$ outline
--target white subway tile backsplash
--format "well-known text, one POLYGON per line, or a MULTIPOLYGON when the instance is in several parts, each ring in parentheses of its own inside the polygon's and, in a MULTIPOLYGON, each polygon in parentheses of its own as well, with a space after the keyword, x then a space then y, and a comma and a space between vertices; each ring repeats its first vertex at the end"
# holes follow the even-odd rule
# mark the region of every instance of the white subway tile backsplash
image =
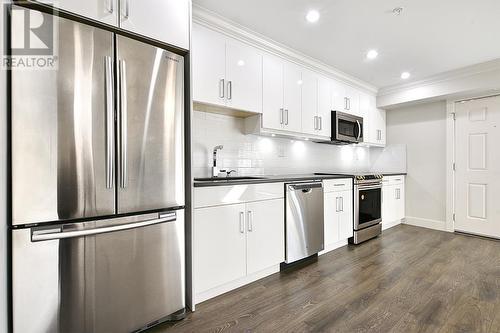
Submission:
POLYGON ((244 119, 230 116, 195 111, 193 119, 193 173, 195 177, 205 177, 211 175, 213 147, 221 144, 225 146, 218 154, 218 162, 221 168, 228 168, 237 170, 238 175, 287 174, 321 172, 369 172, 372 168, 370 158, 370 148, 358 146, 338 146, 314 143, 309 141, 300 141, 281 138, 265 137, 244 134, 244 119))

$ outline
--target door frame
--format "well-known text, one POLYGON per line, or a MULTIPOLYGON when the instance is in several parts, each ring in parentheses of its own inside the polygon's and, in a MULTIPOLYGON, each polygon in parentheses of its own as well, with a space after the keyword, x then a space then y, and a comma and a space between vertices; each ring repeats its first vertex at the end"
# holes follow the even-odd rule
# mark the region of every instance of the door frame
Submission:
POLYGON ((446 231, 451 232, 455 232, 455 216, 456 194, 455 190, 456 188, 456 174, 455 170, 456 154, 456 144, 455 146, 456 138, 456 116, 455 118, 456 111, 455 106, 458 102, 474 100, 500 96, 498 93, 492 93, 488 94, 480 94, 473 97, 465 98, 461 98, 447 99, 446 104, 446 222, 445 220, 446 231))

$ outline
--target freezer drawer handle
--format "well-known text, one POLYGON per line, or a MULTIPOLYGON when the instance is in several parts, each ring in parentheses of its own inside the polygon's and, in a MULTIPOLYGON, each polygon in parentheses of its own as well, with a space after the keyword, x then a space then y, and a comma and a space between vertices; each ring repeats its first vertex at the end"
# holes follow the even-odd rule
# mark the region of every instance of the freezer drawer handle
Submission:
POLYGON ((158 219, 147 220, 139 222, 106 227, 104 227, 86 230, 81 230, 61 232, 45 232, 42 230, 38 231, 33 231, 31 238, 32 242, 35 242, 53 240, 80 237, 99 234, 113 232, 121 231, 144 227, 162 223, 176 221, 176 215, 175 211, 170 213, 162 214, 161 213, 158 219))

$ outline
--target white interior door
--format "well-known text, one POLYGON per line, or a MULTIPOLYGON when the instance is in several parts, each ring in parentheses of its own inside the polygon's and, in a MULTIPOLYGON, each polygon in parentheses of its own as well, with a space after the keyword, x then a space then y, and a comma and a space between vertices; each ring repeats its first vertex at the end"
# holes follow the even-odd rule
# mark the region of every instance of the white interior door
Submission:
POLYGON ((456 182, 455 203, 456 211, 455 230, 480 235, 500 238, 500 206, 497 201, 500 196, 500 155, 496 144, 500 141, 500 96, 456 103, 455 143, 456 151, 456 182))

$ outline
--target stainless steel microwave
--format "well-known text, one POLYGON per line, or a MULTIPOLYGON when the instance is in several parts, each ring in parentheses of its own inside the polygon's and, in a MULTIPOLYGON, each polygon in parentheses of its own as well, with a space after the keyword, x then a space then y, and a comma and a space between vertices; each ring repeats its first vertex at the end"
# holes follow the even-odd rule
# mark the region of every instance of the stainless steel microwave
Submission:
POLYGON ((331 111, 331 127, 332 131, 331 136, 331 143, 334 144, 344 143, 345 144, 354 143, 358 143, 363 142, 363 118, 349 114, 336 111, 331 111))

